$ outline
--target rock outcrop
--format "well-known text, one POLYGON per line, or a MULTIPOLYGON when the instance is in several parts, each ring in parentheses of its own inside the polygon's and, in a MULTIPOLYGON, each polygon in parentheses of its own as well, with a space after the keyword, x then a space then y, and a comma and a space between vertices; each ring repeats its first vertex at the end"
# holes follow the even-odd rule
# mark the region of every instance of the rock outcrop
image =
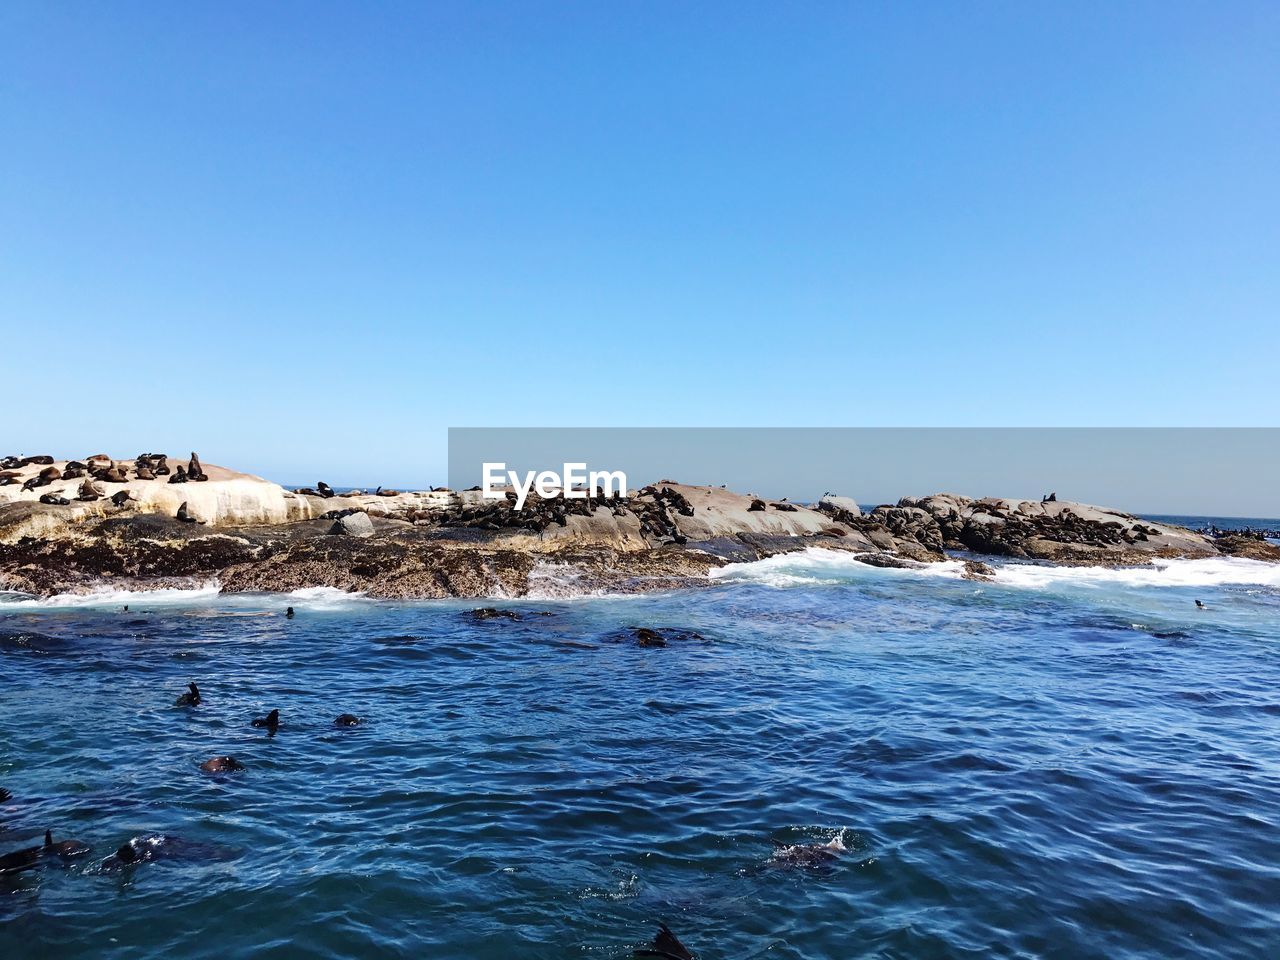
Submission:
MULTIPOLYGON (((215 580, 227 591, 284 591, 323 586, 394 598, 461 596, 474 597, 662 589, 699 583, 716 567, 810 547, 844 551, 873 566, 902 566, 944 559, 948 551, 1061 563, 1132 564, 1158 557, 1234 555, 1280 560, 1280 550, 1256 537, 1213 539, 1184 529, 1142 520, 1113 510, 1069 502, 936 495, 902 500, 864 513, 852 499, 829 494, 813 507, 710 487, 660 481, 624 497, 573 499, 532 497, 518 511, 514 495, 485 500, 477 489, 341 494, 322 484, 317 491, 290 491, 260 478, 208 464, 146 453, 129 462, 98 455, 79 461, 55 461, 50 457, 7 458, 0 473, 0 588, 44 595, 109 585, 133 588, 175 586, 215 580)), ((992 569, 972 558, 964 575, 976 580, 991 579, 992 569)))

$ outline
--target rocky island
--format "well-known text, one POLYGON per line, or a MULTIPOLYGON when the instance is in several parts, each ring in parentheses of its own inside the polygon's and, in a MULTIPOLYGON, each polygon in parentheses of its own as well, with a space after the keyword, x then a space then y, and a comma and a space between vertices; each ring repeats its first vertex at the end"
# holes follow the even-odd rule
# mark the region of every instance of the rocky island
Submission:
POLYGON ((658 590, 707 583, 710 572, 721 566, 808 548, 844 551, 858 561, 878 566, 905 566, 963 558, 968 575, 981 580, 989 574, 982 557, 1000 557, 1060 564, 1136 565, 1158 558, 1236 555, 1280 562, 1280 549, 1250 536, 1209 536, 1100 507, 1052 499, 971 498, 948 493, 905 498, 865 513, 851 498, 828 495, 811 506, 663 480, 621 497, 532 499, 517 511, 512 493, 506 500, 483 500, 478 490, 377 491, 340 494, 325 485, 295 490, 220 466, 153 453, 122 460, 101 454, 79 460, 56 460, 51 456, 6 457, 0 463, 0 590, 43 596, 103 588, 148 589, 218 583, 224 592, 285 591, 325 586, 381 598, 502 597, 658 590))

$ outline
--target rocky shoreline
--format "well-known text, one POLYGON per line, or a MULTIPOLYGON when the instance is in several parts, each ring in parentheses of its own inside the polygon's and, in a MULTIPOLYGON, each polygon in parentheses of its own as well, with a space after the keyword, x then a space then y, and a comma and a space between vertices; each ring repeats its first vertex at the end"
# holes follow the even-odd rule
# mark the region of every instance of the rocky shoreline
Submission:
POLYGON ((0 471, 0 590, 43 596, 108 588, 139 590, 218 583, 224 592, 273 591, 328 587, 380 598, 508 597, 651 591, 706 584, 713 569, 812 547, 849 552, 859 561, 878 566, 906 566, 965 556, 968 576, 987 578, 983 556, 1063 564, 1121 566, 1148 563, 1155 558, 1237 556, 1280 562, 1280 549, 1253 536, 1207 536, 1099 507, 1057 500, 977 499, 950 494, 905 498, 865 513, 848 497, 827 496, 812 506, 661 480, 623 498, 537 499, 516 511, 513 498, 483 501, 478 491, 388 491, 339 495, 323 484, 295 491, 226 468, 146 453, 128 462, 99 455, 82 461, 56 461, 52 457, 6 458, 0 471))

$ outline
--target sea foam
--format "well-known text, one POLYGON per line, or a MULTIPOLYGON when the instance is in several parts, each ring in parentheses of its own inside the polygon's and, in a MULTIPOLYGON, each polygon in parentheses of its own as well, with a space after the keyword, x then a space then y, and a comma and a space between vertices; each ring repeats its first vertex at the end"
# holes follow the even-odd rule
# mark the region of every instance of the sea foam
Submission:
MULTIPOLYGON (((1239 558, 1218 557, 1190 559, 1154 559, 1150 564, 1134 567, 1062 566, 984 559, 994 572, 996 584, 1013 588, 1044 589, 1079 587, 1179 587, 1245 585, 1249 586, 1280 587, 1280 564, 1239 558)), ((752 582, 778 588, 900 577, 962 578, 965 563, 954 559, 932 564, 916 564, 903 568, 879 568, 860 562, 853 553, 812 548, 752 562, 731 564, 711 573, 714 579, 731 582, 752 582)))

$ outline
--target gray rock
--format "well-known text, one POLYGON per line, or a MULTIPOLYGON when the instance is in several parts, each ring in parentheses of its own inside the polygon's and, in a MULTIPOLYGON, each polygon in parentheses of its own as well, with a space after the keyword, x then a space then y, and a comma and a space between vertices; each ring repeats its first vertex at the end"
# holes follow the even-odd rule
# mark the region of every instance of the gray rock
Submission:
POLYGON ((375 531, 371 520, 367 513, 359 512, 344 516, 335 521, 329 532, 334 535, 345 535, 359 537, 368 537, 373 535, 375 531))
POLYGON ((858 504, 853 498, 831 494, 825 494, 817 504, 817 509, 825 513, 835 514, 843 512, 856 517, 861 516, 862 512, 858 504))

